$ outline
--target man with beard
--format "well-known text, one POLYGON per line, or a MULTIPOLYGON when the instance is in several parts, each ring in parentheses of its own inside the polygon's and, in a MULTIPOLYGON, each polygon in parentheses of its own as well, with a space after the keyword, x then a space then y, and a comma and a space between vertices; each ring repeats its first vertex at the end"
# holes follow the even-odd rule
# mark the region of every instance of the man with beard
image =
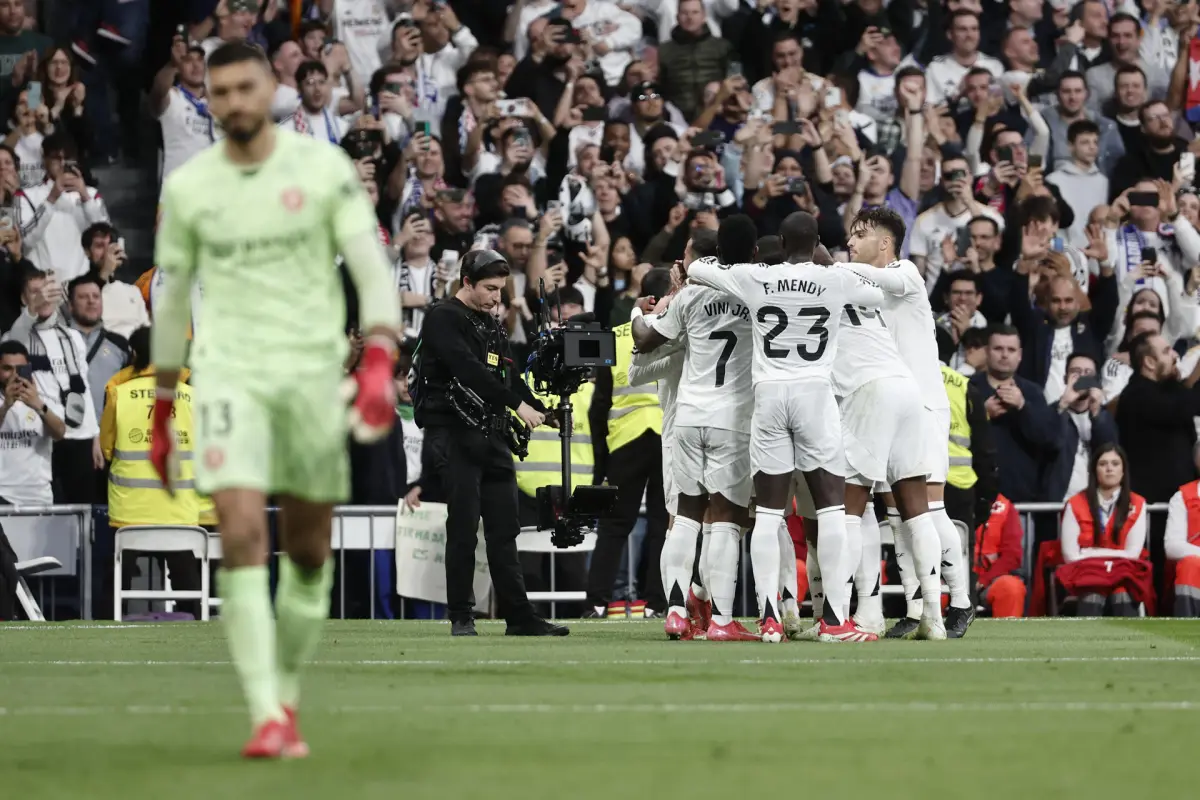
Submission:
POLYGON ((703 102, 703 89, 707 83, 723 79, 733 55, 733 48, 727 40, 715 37, 708 26, 704 6, 701 0, 681 0, 678 7, 677 26, 672 30, 670 40, 662 44, 659 54, 661 83, 666 97, 690 120, 696 115, 703 102))
POLYGON ((1187 143, 1174 136, 1174 115, 1165 102, 1153 101, 1140 108, 1138 115, 1144 145, 1136 149, 1128 149, 1126 153, 1118 162, 1111 176, 1109 190, 1110 202, 1131 186, 1142 180, 1162 179, 1170 183, 1174 177, 1174 168, 1181 154, 1187 151, 1187 143))
MULTIPOLYGON (((1113 120, 1087 109, 1088 93, 1086 79, 1083 73, 1072 71, 1063 74, 1059 81, 1056 94, 1058 103, 1041 111, 1051 131, 1051 145, 1047 161, 1053 166, 1050 172, 1071 161, 1071 150, 1067 132, 1072 123, 1083 120, 1089 120, 1096 124, 1099 130, 1099 153, 1096 164, 1102 174, 1109 174, 1126 149, 1117 125, 1113 120)), ((1122 76, 1118 76, 1116 98, 1119 102, 1122 96, 1122 76)))
POLYGON ((347 126, 330 102, 330 83, 327 68, 320 61, 307 61, 296 69, 296 82, 300 91, 300 103, 290 116, 278 123, 282 127, 336 146, 347 131, 347 126))

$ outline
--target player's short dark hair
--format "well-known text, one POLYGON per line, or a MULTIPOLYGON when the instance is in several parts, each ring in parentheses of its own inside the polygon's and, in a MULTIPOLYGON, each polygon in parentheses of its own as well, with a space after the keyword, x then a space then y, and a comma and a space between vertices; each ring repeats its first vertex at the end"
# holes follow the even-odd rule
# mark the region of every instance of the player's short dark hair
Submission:
POLYGON ((784 256, 781 239, 778 235, 761 236, 757 242, 758 252, 758 259, 763 263, 771 265, 783 263, 784 256))
POLYGON ((329 79, 328 71, 324 64, 316 60, 308 60, 300 64, 297 68, 295 74, 295 81, 298 86, 302 86, 311 74, 316 73, 320 74, 324 78, 329 79))
POLYGON ((1140 373, 1145 360, 1151 354, 1151 346, 1150 341, 1156 334, 1147 332, 1138 335, 1132 338, 1129 344, 1130 364, 1135 373, 1140 373))
POLYGON ((1000 336, 1011 336, 1019 338, 1019 331, 1015 326, 1003 323, 997 323, 987 327, 987 339, 989 343, 993 337, 1000 336))
POLYGON ((648 271, 642 279, 640 297, 650 297, 661 298, 670 292, 671 284, 670 268, 664 267, 655 267, 648 271))
POLYGON ((982 282, 980 278, 977 274, 965 269, 951 271, 947 276, 946 282, 948 292, 955 282, 972 282, 976 292, 982 292, 982 282))
POLYGON ((699 228, 692 231, 690 235, 690 239, 692 252, 697 258, 716 257, 719 249, 717 233, 707 228, 699 228))
POLYGON ((861 226, 870 228, 886 230, 892 237, 895 243, 895 247, 897 254, 906 236, 906 226, 902 217, 895 211, 887 207, 878 207, 860 210, 854 219, 850 227, 851 231, 861 226))
POLYGON ((786 258, 794 253, 805 253, 814 250, 819 242, 818 227, 814 216, 806 212, 798 211, 787 216, 780 225, 779 233, 783 250, 786 258))
POLYGON ((460 274, 464 283, 475 284, 483 280, 502 277, 507 278, 511 271, 507 260, 499 253, 494 250, 486 249, 484 250, 471 250, 463 256, 460 274))
POLYGON ((260 47, 245 41, 233 41, 224 43, 215 49, 209 56, 207 65, 210 70, 246 62, 255 62, 270 70, 270 64, 266 54, 260 47))
POLYGON ((734 214, 721 221, 717 233, 718 257, 723 264, 748 263, 754 261, 757 245, 758 234, 757 227, 751 218, 744 214, 734 214))
POLYGON ((103 290, 103 284, 97 273, 93 271, 90 271, 70 281, 67 288, 67 297, 69 301, 73 301, 76 290, 82 286, 90 284, 94 285, 99 289, 103 290))
POLYGON ((974 349, 986 347, 988 339, 988 329, 971 327, 963 332, 960 338, 960 344, 964 350, 974 349))
POLYGON ((1068 141, 1073 144, 1079 136, 1087 134, 1095 134, 1099 137, 1100 131, 1099 126, 1091 120, 1087 119, 1081 119, 1070 124, 1067 131, 1068 141))
POLYGON ((85 251, 89 250, 93 241, 97 236, 104 235, 108 236, 110 242, 115 242, 118 237, 117 231, 112 225, 107 222, 97 222, 89 226, 83 233, 81 239, 82 246, 85 251))
POLYGON ((7 340, 0 343, 0 357, 7 355, 20 355, 28 359, 29 355, 28 351, 24 344, 17 340, 7 340))

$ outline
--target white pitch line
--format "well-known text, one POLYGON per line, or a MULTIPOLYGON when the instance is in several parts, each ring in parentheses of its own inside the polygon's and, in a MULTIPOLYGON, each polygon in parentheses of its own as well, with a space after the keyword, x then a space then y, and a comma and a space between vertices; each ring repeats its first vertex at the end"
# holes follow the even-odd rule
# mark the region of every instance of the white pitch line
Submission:
MULTIPOLYGON (((333 706, 305 709, 309 712, 351 715, 395 714, 416 712, 442 714, 451 713, 480 714, 682 714, 711 713, 722 714, 815 713, 914 713, 1097 712, 1160 711, 1200 711, 1200 702, 1188 700, 1112 702, 949 702, 808 702, 665 704, 501 704, 333 706)), ((0 707, 0 716, 50 717, 55 716, 110 716, 119 714, 136 716, 209 715, 245 714, 245 709, 239 706, 146 706, 115 707, 59 706, 0 707)))
MULTIPOLYGON (((312 666, 444 667, 569 666, 703 666, 729 664, 751 666, 792 665, 834 665, 959 664, 981 664, 1139 663, 1200 662, 1200 655, 1152 656, 1077 656, 977 657, 845 658, 794 658, 725 660, 717 659, 628 659, 538 660, 483 659, 465 660, 435 659, 389 660, 319 660, 312 662, 312 666)), ((0 661, 0 671, 6 666, 34 666, 191 667, 224 666, 231 664, 228 660, 38 660, 0 661)))

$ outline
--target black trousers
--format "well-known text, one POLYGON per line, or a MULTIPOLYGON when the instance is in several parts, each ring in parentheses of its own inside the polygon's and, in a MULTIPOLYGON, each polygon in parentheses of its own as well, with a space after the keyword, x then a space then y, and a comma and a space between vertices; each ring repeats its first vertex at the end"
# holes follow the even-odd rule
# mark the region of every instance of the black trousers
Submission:
POLYGON ((600 521, 588 579, 589 604, 596 606, 606 606, 610 601, 618 570, 622 568, 621 554, 639 515, 643 494, 646 498, 647 531, 642 553, 642 566, 639 570, 640 592, 649 607, 657 611, 666 611, 666 599, 663 591, 659 560, 666 532, 668 518, 663 490, 663 473, 660 435, 649 430, 642 436, 610 453, 608 465, 608 483, 618 488, 614 517, 600 521))
POLYGON ((52 458, 52 478, 54 502, 58 504, 93 504, 97 502, 97 471, 94 466, 92 440, 63 439, 53 443, 52 458))
POLYGON ((475 431, 439 426, 426 429, 425 447, 448 504, 445 559, 448 614, 452 620, 470 620, 474 604, 473 585, 478 527, 482 516, 489 569, 500 614, 511 623, 525 622, 535 616, 527 595, 515 540, 520 532, 515 475, 511 453, 500 437, 475 431))

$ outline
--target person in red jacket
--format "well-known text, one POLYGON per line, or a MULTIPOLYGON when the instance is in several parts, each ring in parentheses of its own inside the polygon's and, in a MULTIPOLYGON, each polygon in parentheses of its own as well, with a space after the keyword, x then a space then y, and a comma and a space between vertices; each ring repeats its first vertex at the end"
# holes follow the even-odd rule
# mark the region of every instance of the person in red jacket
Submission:
MULTIPOLYGON (((1179 617, 1200 617, 1200 481, 1192 481, 1180 487, 1169 501, 1164 543, 1165 557, 1174 565, 1174 616, 1179 617)), ((1196 449, 1194 459, 1200 463, 1200 448, 1196 449)))
POLYGON ((1092 457, 1088 488, 1070 498, 1065 507, 1060 532, 1063 565, 1055 573, 1057 581, 1079 599, 1078 616, 1099 616, 1103 614, 1107 599, 1112 616, 1137 616, 1137 604, 1144 603, 1152 609, 1154 600, 1150 566, 1143 554, 1147 529, 1144 497, 1130 491, 1130 479, 1124 450, 1119 445, 1108 443, 1097 448, 1092 457))
POLYGON ((1016 574, 1022 565, 1023 547, 1023 534, 1018 514, 1009 500, 1001 494, 997 496, 987 521, 976 530, 972 569, 976 575, 976 588, 978 597, 990 606, 993 617, 1023 617, 1027 590, 1024 580, 1016 574))

